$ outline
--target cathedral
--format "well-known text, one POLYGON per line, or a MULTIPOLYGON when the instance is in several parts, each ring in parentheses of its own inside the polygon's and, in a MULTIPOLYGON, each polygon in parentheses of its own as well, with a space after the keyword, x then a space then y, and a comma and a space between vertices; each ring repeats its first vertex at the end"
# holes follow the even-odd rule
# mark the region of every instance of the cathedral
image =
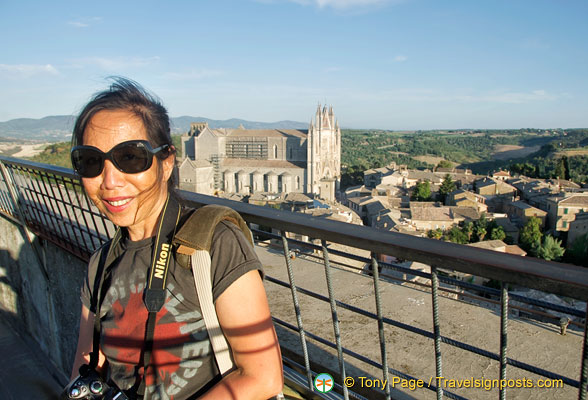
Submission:
POLYGON ((180 189, 211 195, 220 192, 241 194, 245 195, 263 192, 276 194, 296 192, 334 202, 340 184, 341 135, 339 125, 335 118, 332 107, 328 108, 319 104, 314 119, 310 121, 309 130, 287 129, 273 129, 263 130, 238 128, 234 129, 211 129, 206 122, 191 124, 190 131, 182 136, 182 144, 183 158, 180 163, 180 189))

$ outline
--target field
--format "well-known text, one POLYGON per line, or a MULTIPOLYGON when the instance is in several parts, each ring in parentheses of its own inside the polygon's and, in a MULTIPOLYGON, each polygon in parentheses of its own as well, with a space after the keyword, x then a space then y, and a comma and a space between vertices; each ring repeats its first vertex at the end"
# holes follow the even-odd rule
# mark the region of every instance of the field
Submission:
POLYGON ((413 159, 427 163, 427 164, 436 165, 441 161, 446 160, 442 157, 435 156, 429 155, 423 155, 419 156, 414 156, 412 157, 413 159))
POLYGON ((575 156, 584 156, 588 155, 588 148, 580 148, 578 149, 569 149, 558 151, 555 153, 555 157, 557 158, 565 155, 566 156, 570 157, 575 156))
POLYGON ((541 146, 525 146, 502 144, 504 145, 496 145, 494 148, 494 153, 492 154, 492 158, 498 160, 505 160, 525 157, 539 150, 541 146))
POLYGON ((0 154, 13 157, 20 158, 32 157, 41 153, 49 143, 35 144, 9 143, 0 144, 0 154))

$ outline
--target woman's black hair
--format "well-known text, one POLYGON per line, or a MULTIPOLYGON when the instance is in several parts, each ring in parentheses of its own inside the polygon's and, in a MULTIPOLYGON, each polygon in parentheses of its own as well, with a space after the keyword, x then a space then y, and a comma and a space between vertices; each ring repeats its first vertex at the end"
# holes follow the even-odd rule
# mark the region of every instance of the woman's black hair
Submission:
MULTIPOLYGON (((158 97, 150 93, 135 81, 121 77, 112 77, 113 82, 108 89, 96 93, 79 114, 74 126, 72 138, 72 147, 83 143, 83 136, 88 124, 95 114, 104 110, 126 110, 132 113, 141 120, 146 130, 148 140, 153 148, 167 144, 171 147, 173 145, 171 136, 169 116, 166 109, 158 97)), ((171 192, 176 186, 178 174, 177 167, 175 166, 168 183, 168 188, 171 192)), ((164 158, 172 153, 162 154, 164 158)))

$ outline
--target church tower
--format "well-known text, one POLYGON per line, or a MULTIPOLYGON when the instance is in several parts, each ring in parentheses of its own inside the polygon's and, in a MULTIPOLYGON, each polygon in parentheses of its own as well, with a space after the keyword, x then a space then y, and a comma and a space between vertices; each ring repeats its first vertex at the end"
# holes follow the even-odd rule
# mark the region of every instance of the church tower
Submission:
POLYGON ((334 116, 333 108, 325 105, 322 109, 319 103, 316 113, 314 121, 311 120, 308 133, 307 144, 307 193, 313 193, 320 198, 331 201, 335 201, 335 195, 339 188, 341 174, 340 170, 341 146, 341 135, 339 125, 334 116))

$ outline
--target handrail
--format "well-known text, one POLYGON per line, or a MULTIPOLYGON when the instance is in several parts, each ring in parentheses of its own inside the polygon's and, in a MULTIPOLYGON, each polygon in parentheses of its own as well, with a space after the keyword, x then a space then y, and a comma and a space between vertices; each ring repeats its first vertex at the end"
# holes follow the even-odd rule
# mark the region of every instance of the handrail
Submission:
MULTIPOLYGON (((555 379, 562 379, 566 384, 579 388, 579 399, 586 399, 588 372, 587 336, 584 330, 584 349, 579 380, 545 370, 507 356, 507 341, 509 300, 521 301, 572 315, 585 317, 586 313, 517 295, 510 295, 505 288, 508 283, 584 301, 588 300, 588 270, 582 267, 495 252, 488 250, 390 232, 264 207, 183 191, 179 191, 188 206, 196 208, 213 203, 231 207, 240 213, 248 223, 275 228, 280 234, 267 234, 282 242, 290 283, 268 276, 269 283, 289 288, 292 292, 298 327, 276 318, 275 323, 299 333, 304 354, 300 362, 306 372, 307 390, 313 391, 312 379, 316 374, 311 369, 311 357, 305 349, 309 338, 337 350, 340 371, 330 371, 342 380, 338 384, 345 399, 358 396, 340 384, 346 375, 346 363, 343 359, 343 354, 366 363, 366 357, 343 346, 343 339, 339 334, 339 324, 336 307, 377 321, 381 348, 382 364, 370 359, 368 364, 379 368, 387 380, 388 373, 406 379, 415 378, 387 365, 385 331, 386 327, 393 327, 435 340, 436 376, 442 375, 440 343, 469 351, 500 363, 500 378, 505 378, 507 365, 555 379), (400 322, 383 315, 379 305, 377 314, 337 300, 331 286, 329 253, 372 264, 375 297, 377 302, 381 293, 378 283, 387 278, 378 276, 377 271, 384 263, 378 264, 377 255, 384 254, 431 265, 431 273, 412 271, 400 266, 387 264, 390 268, 436 281, 430 288, 433 304, 433 329, 429 331, 400 322), (466 290, 480 290, 500 298, 501 310, 501 342, 500 355, 442 335, 439 323, 438 287, 441 291, 438 281, 466 290), (308 236, 321 244, 304 244, 321 253, 329 289, 328 297, 300 287, 293 281, 288 248, 289 244, 301 244, 286 237, 287 232, 308 236), (308 326, 303 325, 298 300, 298 294, 330 303, 336 344, 312 333, 308 326), (457 271, 496 280, 502 282, 503 290, 489 289, 443 276, 437 269, 457 271), (327 243, 337 243, 369 251, 371 259, 330 249, 327 243)), ((8 157, 0 156, 0 213, 20 222, 38 235, 44 237, 84 260, 112 235, 113 227, 97 210, 83 193, 80 178, 71 170, 8 157)), ((437 392, 437 397, 464 398, 437 385, 428 388, 437 392)), ((378 394, 391 399, 390 386, 378 394)), ((505 390, 500 389, 500 397, 504 398, 505 390)))
POLYGON ((323 219, 304 214, 253 205, 196 193, 181 191, 182 196, 190 205, 197 206, 213 203, 231 207, 240 213, 246 221, 261 225, 269 225, 278 221, 281 229, 319 239, 335 242, 381 254, 393 255, 398 258, 421 262, 435 267, 467 273, 578 299, 584 301, 588 300, 588 269, 573 265, 514 255, 425 238, 416 237, 399 233, 378 230, 371 227, 349 224, 343 222, 323 219))

